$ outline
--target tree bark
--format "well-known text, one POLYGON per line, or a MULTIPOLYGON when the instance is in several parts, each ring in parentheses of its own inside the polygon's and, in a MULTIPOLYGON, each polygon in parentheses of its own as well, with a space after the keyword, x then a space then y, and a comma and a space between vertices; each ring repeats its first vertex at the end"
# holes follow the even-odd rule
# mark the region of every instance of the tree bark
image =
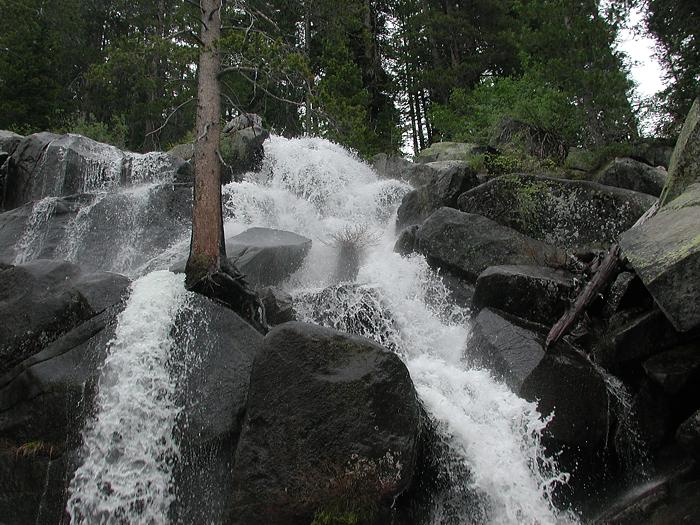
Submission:
POLYGON ((218 152, 220 133, 220 88, 217 76, 220 68, 220 60, 217 48, 221 29, 220 12, 223 0, 200 0, 202 18, 201 37, 202 47, 199 58, 198 77, 198 97, 196 121, 194 202, 193 207, 192 234, 190 252, 186 267, 186 281, 188 288, 192 288, 197 282, 218 272, 225 257, 225 250, 221 201, 221 169, 218 152))

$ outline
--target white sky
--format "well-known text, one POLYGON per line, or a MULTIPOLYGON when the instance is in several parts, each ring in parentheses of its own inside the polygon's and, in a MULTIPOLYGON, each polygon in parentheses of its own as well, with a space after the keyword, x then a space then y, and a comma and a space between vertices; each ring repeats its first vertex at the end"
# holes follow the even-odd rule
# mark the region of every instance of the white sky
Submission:
POLYGON ((653 56, 656 45, 655 40, 646 34, 639 34, 634 27, 641 27, 642 13, 637 10, 631 13, 628 28, 621 31, 618 40, 619 49, 623 51, 631 58, 631 76, 637 84, 637 95, 642 98, 652 96, 665 87, 663 79, 663 70, 657 59, 653 56))

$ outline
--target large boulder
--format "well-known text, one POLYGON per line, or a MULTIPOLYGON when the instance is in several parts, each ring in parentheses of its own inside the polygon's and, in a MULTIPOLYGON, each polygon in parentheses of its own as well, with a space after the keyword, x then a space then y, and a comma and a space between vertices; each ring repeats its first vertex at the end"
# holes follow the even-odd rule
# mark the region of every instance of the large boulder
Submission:
POLYGON ((486 307, 494 308, 534 322, 552 325, 560 318, 569 306, 574 287, 573 275, 565 271, 539 266, 494 266, 487 269, 478 276, 473 301, 473 309, 478 311, 486 307))
POLYGON ((419 405, 408 371, 399 358, 366 339, 303 323, 287 323, 277 327, 266 336, 262 351, 256 356, 251 377, 244 428, 235 456, 233 507, 229 522, 250 525, 260 524, 343 523, 387 523, 394 499, 410 486, 416 461, 419 432, 419 405))
POLYGON ((458 200, 459 209, 466 212, 479 214, 517 230, 526 235, 568 249, 607 249, 619 234, 630 228, 656 201, 653 196, 624 189, 612 187, 586 181, 577 181, 526 175, 505 175, 493 179, 461 195, 458 200))
POLYGON ((311 247, 312 241, 306 237, 287 231, 266 228, 254 227, 226 240, 226 247, 227 255, 248 278, 252 284, 262 286, 278 284, 300 268, 311 247))
POLYGON ((565 255, 556 248, 534 239, 480 215, 465 213, 444 206, 430 215, 416 233, 416 250, 425 255, 430 264, 442 268, 474 283, 481 273, 490 266, 501 265, 556 265, 565 261, 565 255))
POLYGON ((485 154, 491 151, 488 147, 470 143, 444 142, 438 142, 431 145, 431 146, 420 151, 415 158, 415 162, 420 164, 431 163, 437 161, 468 161, 474 158, 485 154))
POLYGON ((443 160, 428 162, 411 162, 399 156, 382 154, 378 154, 372 160, 372 165, 374 169, 380 177, 392 179, 401 180, 410 184, 416 189, 426 184, 432 183, 443 173, 447 171, 458 171, 465 172, 470 171, 469 163, 463 160, 443 160))
POLYGON ((38 133, 27 137, 19 144, 8 162, 5 190, 1 207, 9 209, 50 196, 65 196, 80 193, 96 193, 113 190, 119 186, 143 183, 173 181, 184 171, 191 169, 183 160, 160 152, 141 154, 124 152, 111 145, 103 144, 79 135, 69 134, 61 136, 49 133, 38 133))
POLYGON ((700 183, 689 185, 684 193, 665 205, 651 218, 640 225, 630 229, 621 236, 620 243, 624 254, 649 291, 660 308, 678 331, 689 331, 700 326, 700 183))
POLYGON ((397 228, 402 228, 411 225, 420 223, 434 211, 442 206, 456 207, 458 197, 463 193, 479 184, 476 173, 464 163, 453 161, 442 161, 425 164, 436 170, 436 175, 432 181, 408 193, 403 199, 397 213, 397 228))
POLYGON ((694 102, 686 119, 675 147, 671 158, 668 181, 660 199, 662 205, 669 203, 684 193, 689 186, 696 183, 700 184, 700 96, 694 102))
POLYGON ((542 336, 531 326, 505 314, 488 308, 481 310, 474 320, 472 326, 472 333, 467 345, 467 357, 474 365, 487 367, 495 374, 497 378, 505 382, 513 391, 518 392, 526 379, 540 363, 545 355, 542 336))
POLYGON ((76 265, 60 261, 38 260, 24 265, 6 267, 0 271, 0 373, 39 351, 56 338, 120 301, 130 281, 121 275, 103 272, 95 273, 84 272, 76 265))
POLYGON ((595 177, 595 181, 604 185, 627 189, 659 197, 665 185, 668 177, 666 172, 630 158, 616 158, 602 168, 595 177))

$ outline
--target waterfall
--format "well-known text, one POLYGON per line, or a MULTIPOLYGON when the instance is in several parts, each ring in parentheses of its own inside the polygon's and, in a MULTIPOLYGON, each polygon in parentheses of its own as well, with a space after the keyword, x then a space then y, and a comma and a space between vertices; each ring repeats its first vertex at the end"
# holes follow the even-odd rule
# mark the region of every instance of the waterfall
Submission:
MULTIPOLYGON (((456 305, 440 276, 419 254, 403 257, 393 252, 396 209, 411 186, 401 181, 379 178, 369 166, 340 146, 321 139, 273 137, 266 145, 266 155, 261 173, 248 173, 244 181, 223 187, 224 222, 227 238, 254 226, 280 228, 307 236, 315 241, 304 265, 281 286, 293 296, 298 318, 370 337, 401 357, 408 368, 421 401, 437 433, 441 448, 439 470, 448 487, 437 494, 430 510, 431 524, 553 524, 578 522, 573 512, 555 508, 552 492, 569 478, 545 452, 540 439, 552 416, 539 414, 536 404, 521 399, 485 370, 468 367, 470 311, 456 305), (347 251, 338 244, 346 232, 362 232, 353 253, 353 272, 337 272, 347 251)), ((83 431, 82 461, 70 483, 68 511, 74 523, 166 523, 174 495, 172 472, 180 451, 172 433, 180 409, 174 395, 178 382, 170 362, 173 318, 188 303, 181 277, 162 271, 187 245, 189 234, 181 233, 147 262, 136 261, 137 251, 125 251, 115 262, 137 274, 152 272, 134 281, 130 298, 121 316, 99 379, 94 415, 83 431)), ((86 220, 99 206, 93 200, 71 226, 80 236, 86 220)), ((120 245, 138 247, 139 228, 135 223, 120 245)), ((134 217, 153 204, 147 199, 126 214, 134 217)), ((81 260, 72 245, 65 249, 81 260)), ((137 196, 127 193, 129 201, 140 202, 137 196)), ((134 187, 128 191, 149 193, 134 187)))
POLYGON ((173 466, 179 455, 178 444, 172 435, 180 408, 176 402, 176 374, 170 361, 173 344, 173 322, 178 312, 186 306, 187 296, 184 287, 184 276, 158 270, 134 281, 126 307, 119 316, 114 339, 108 344, 108 355, 102 367, 97 388, 94 414, 83 431, 82 462, 70 482, 67 509, 73 524, 108 524, 135 523, 153 525, 168 522, 168 513, 175 496, 172 484, 173 466))
POLYGON ((488 371, 470 368, 465 364, 469 326, 469 312, 454 305, 439 275, 431 269, 421 255, 403 257, 393 252, 395 211, 410 186, 400 181, 378 178, 371 168, 343 148, 324 140, 311 138, 291 139, 273 137, 266 145, 266 157, 261 174, 249 174, 242 183, 232 183, 224 188, 225 228, 229 236, 253 226, 272 227, 293 231, 315 240, 305 265, 283 285, 293 295, 299 319, 358 333, 374 339, 400 355, 408 367, 421 400, 448 447, 451 464, 445 466, 455 490, 434 505, 433 523, 561 523, 577 521, 573 513, 557 511, 551 500, 554 489, 568 480, 568 475, 558 471, 554 460, 546 456, 539 439, 549 420, 538 413, 536 404, 524 401, 494 379, 488 371), (331 240, 341 231, 361 225, 369 237, 355 282, 338 283, 335 270, 340 252, 331 240), (465 493, 478 494, 478 501, 462 498, 465 493))

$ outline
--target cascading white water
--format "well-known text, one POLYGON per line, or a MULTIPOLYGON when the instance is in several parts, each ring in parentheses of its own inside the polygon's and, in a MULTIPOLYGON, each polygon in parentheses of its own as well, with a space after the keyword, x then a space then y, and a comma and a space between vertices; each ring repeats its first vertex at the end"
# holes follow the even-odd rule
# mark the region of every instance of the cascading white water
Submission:
POLYGON ((172 329, 175 316, 186 306, 188 294, 184 287, 184 276, 158 270, 134 281, 126 307, 119 316, 114 339, 108 344, 108 355, 102 367, 95 402, 95 412, 83 432, 82 462, 70 482, 67 509, 73 524, 159 524, 168 522, 168 512, 175 496, 172 484, 173 465, 180 452, 173 433, 180 408, 176 402, 176 375, 170 362, 173 343, 172 329))
POLYGON ((166 153, 156 152, 141 154, 127 152, 74 135, 67 135, 51 142, 47 148, 52 148, 52 162, 47 161, 48 154, 44 154, 35 171, 34 178, 42 181, 41 194, 46 196, 34 204, 26 222, 24 232, 15 245, 15 264, 24 263, 40 257, 59 258, 75 262, 85 262, 84 253, 94 249, 94 244, 84 242, 87 234, 99 229, 102 236, 105 223, 111 226, 114 238, 109 238, 109 254, 88 264, 98 269, 112 271, 134 276, 143 274, 139 270, 145 258, 152 257, 157 253, 143 253, 147 249, 140 243, 153 196, 164 185, 172 184, 175 176, 172 159, 166 153), (63 226, 57 226, 54 215, 67 186, 78 192, 63 204, 75 215, 63 226), (66 174, 69 164, 68 156, 79 169, 74 168, 74 180, 66 181, 66 174), (55 245, 45 246, 48 233, 52 235, 55 245))
POLYGON ((422 401, 449 445, 451 456, 472 474, 467 478, 456 475, 465 469, 447 469, 456 473, 450 481, 464 491, 478 492, 482 509, 477 515, 453 502, 437 502, 432 514, 434 523, 556 523, 576 521, 574 514, 557 511, 551 500, 552 490, 568 479, 545 454, 539 440, 548 420, 538 413, 536 405, 520 399, 486 371, 467 367, 463 358, 469 333, 468 312, 451 303, 447 289, 421 256, 402 257, 393 252, 395 211, 401 199, 411 188, 400 181, 380 179, 370 168, 339 146, 320 139, 286 139, 274 136, 266 145, 266 160, 261 174, 249 174, 244 182, 226 185, 224 199, 227 235, 235 234, 252 226, 275 227, 311 237, 315 242, 304 266, 284 284, 296 299, 295 307, 300 318, 348 330, 348 310, 385 309, 389 318, 375 324, 368 318, 359 333, 372 337, 402 355, 422 401), (338 250, 333 247, 333 235, 360 224, 367 232, 370 241, 354 286, 323 293, 324 288, 337 285, 334 272, 338 250))
POLYGON ((41 252, 50 225, 50 221, 54 213, 57 201, 57 197, 46 197, 33 204, 24 232, 16 244, 15 248, 16 254, 14 260, 14 264, 22 264, 30 261, 36 259, 41 252))

